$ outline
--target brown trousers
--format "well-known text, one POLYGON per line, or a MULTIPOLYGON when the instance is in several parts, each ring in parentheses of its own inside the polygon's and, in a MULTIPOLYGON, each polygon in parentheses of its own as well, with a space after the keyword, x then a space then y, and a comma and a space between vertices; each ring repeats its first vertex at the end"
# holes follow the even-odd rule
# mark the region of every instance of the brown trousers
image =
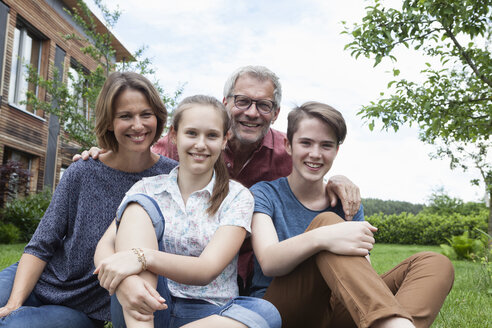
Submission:
MULTIPOLYGON (((282 327, 296 328, 321 327, 341 328, 350 327, 369 327, 378 319, 396 316, 407 318, 413 321, 416 327, 428 327, 432 324, 453 284, 454 278, 454 268, 446 256, 431 252, 424 252, 413 255, 379 277, 365 257, 337 255, 327 251, 323 251, 306 260, 285 276, 274 278, 263 297, 276 306, 282 316, 282 327)), ((315 218, 306 231, 322 226, 344 222, 341 218, 333 213, 322 213, 315 218)))

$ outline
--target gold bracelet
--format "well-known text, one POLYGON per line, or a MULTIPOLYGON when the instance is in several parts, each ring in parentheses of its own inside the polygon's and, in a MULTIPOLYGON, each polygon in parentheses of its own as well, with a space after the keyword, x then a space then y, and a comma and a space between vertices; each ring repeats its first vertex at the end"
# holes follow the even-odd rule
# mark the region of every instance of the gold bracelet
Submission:
POLYGON ((139 262, 141 263, 142 267, 142 271, 146 271, 147 267, 146 259, 143 250, 140 248, 132 248, 133 252, 137 255, 138 261, 139 262))

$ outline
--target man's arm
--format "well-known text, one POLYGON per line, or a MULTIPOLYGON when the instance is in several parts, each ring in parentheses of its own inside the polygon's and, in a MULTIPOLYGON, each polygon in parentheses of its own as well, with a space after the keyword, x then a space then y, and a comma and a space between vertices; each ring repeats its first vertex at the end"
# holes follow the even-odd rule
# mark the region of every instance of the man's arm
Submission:
POLYGON ((151 148, 152 152, 153 152, 160 155, 179 161, 179 158, 177 148, 175 144, 171 141, 169 134, 166 134, 166 135, 160 138, 151 148))
POLYGON ((346 177, 342 175, 336 175, 329 178, 327 186, 326 185, 327 194, 329 198, 331 206, 335 207, 339 199, 342 203, 342 205, 345 215, 345 219, 349 221, 353 218, 355 214, 359 211, 361 202, 360 189, 346 177))
MULTIPOLYGON (((151 148, 152 152, 175 160, 179 162, 179 157, 177 151, 176 145, 175 145, 170 141, 169 134, 168 134, 158 140, 151 148)), ((80 159, 87 160, 91 157, 94 159, 98 159, 99 155, 108 152, 108 150, 97 148, 99 147, 91 147, 88 151, 86 150, 79 154, 74 155, 72 159, 74 162, 80 159)))

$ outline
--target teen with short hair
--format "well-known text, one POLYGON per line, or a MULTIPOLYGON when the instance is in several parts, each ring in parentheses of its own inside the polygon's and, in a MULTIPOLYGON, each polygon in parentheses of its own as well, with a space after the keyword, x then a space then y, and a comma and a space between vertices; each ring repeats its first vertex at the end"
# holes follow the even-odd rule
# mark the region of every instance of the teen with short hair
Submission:
POLYGON ((286 149, 292 158, 293 170, 289 176, 269 182, 260 182, 251 188, 255 198, 255 207, 252 225, 252 242, 256 258, 252 286, 253 296, 262 297, 275 305, 281 314, 283 327, 429 327, 437 315, 453 284, 454 272, 451 262, 442 255, 430 252, 418 253, 407 259, 385 274, 378 276, 367 259, 375 241, 373 234, 377 229, 363 219, 362 207, 352 221, 345 221, 342 207, 331 207, 323 179, 330 168, 346 135, 346 126, 341 113, 328 105, 316 102, 309 102, 289 112, 286 149))

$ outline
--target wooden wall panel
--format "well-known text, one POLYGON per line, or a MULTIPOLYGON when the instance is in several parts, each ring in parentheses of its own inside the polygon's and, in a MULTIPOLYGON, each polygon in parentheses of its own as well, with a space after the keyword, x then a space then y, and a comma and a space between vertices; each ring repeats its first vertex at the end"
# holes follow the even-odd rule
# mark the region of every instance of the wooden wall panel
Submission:
MULTIPOLYGON (((44 37, 42 59, 40 74, 46 78, 53 78, 53 64, 55 57, 55 50, 57 45, 67 53, 64 62, 67 69, 71 57, 88 69, 93 70, 97 67, 97 63, 89 56, 82 53, 81 48, 86 45, 82 41, 74 40, 67 41, 60 35, 73 33, 79 34, 75 28, 59 14, 45 0, 2 0, 10 9, 8 18, 5 48, 4 73, 2 77, 1 89, 2 101, 0 105, 0 158, 2 158, 5 146, 25 152, 37 157, 36 165, 38 168, 36 173, 37 179, 35 184, 38 190, 42 189, 46 157, 46 152, 48 135, 49 115, 40 112, 38 117, 8 105, 8 95, 12 60, 14 32, 18 17, 27 23, 44 37)), ((58 183, 60 166, 71 163, 72 153, 63 147, 59 139, 58 146, 56 177, 58 183)), ((39 90, 38 94, 40 98, 49 101, 43 90, 39 90)), ((118 42, 125 56, 129 55, 128 51, 118 42)), ((71 5, 74 1, 62 1, 71 5)))

